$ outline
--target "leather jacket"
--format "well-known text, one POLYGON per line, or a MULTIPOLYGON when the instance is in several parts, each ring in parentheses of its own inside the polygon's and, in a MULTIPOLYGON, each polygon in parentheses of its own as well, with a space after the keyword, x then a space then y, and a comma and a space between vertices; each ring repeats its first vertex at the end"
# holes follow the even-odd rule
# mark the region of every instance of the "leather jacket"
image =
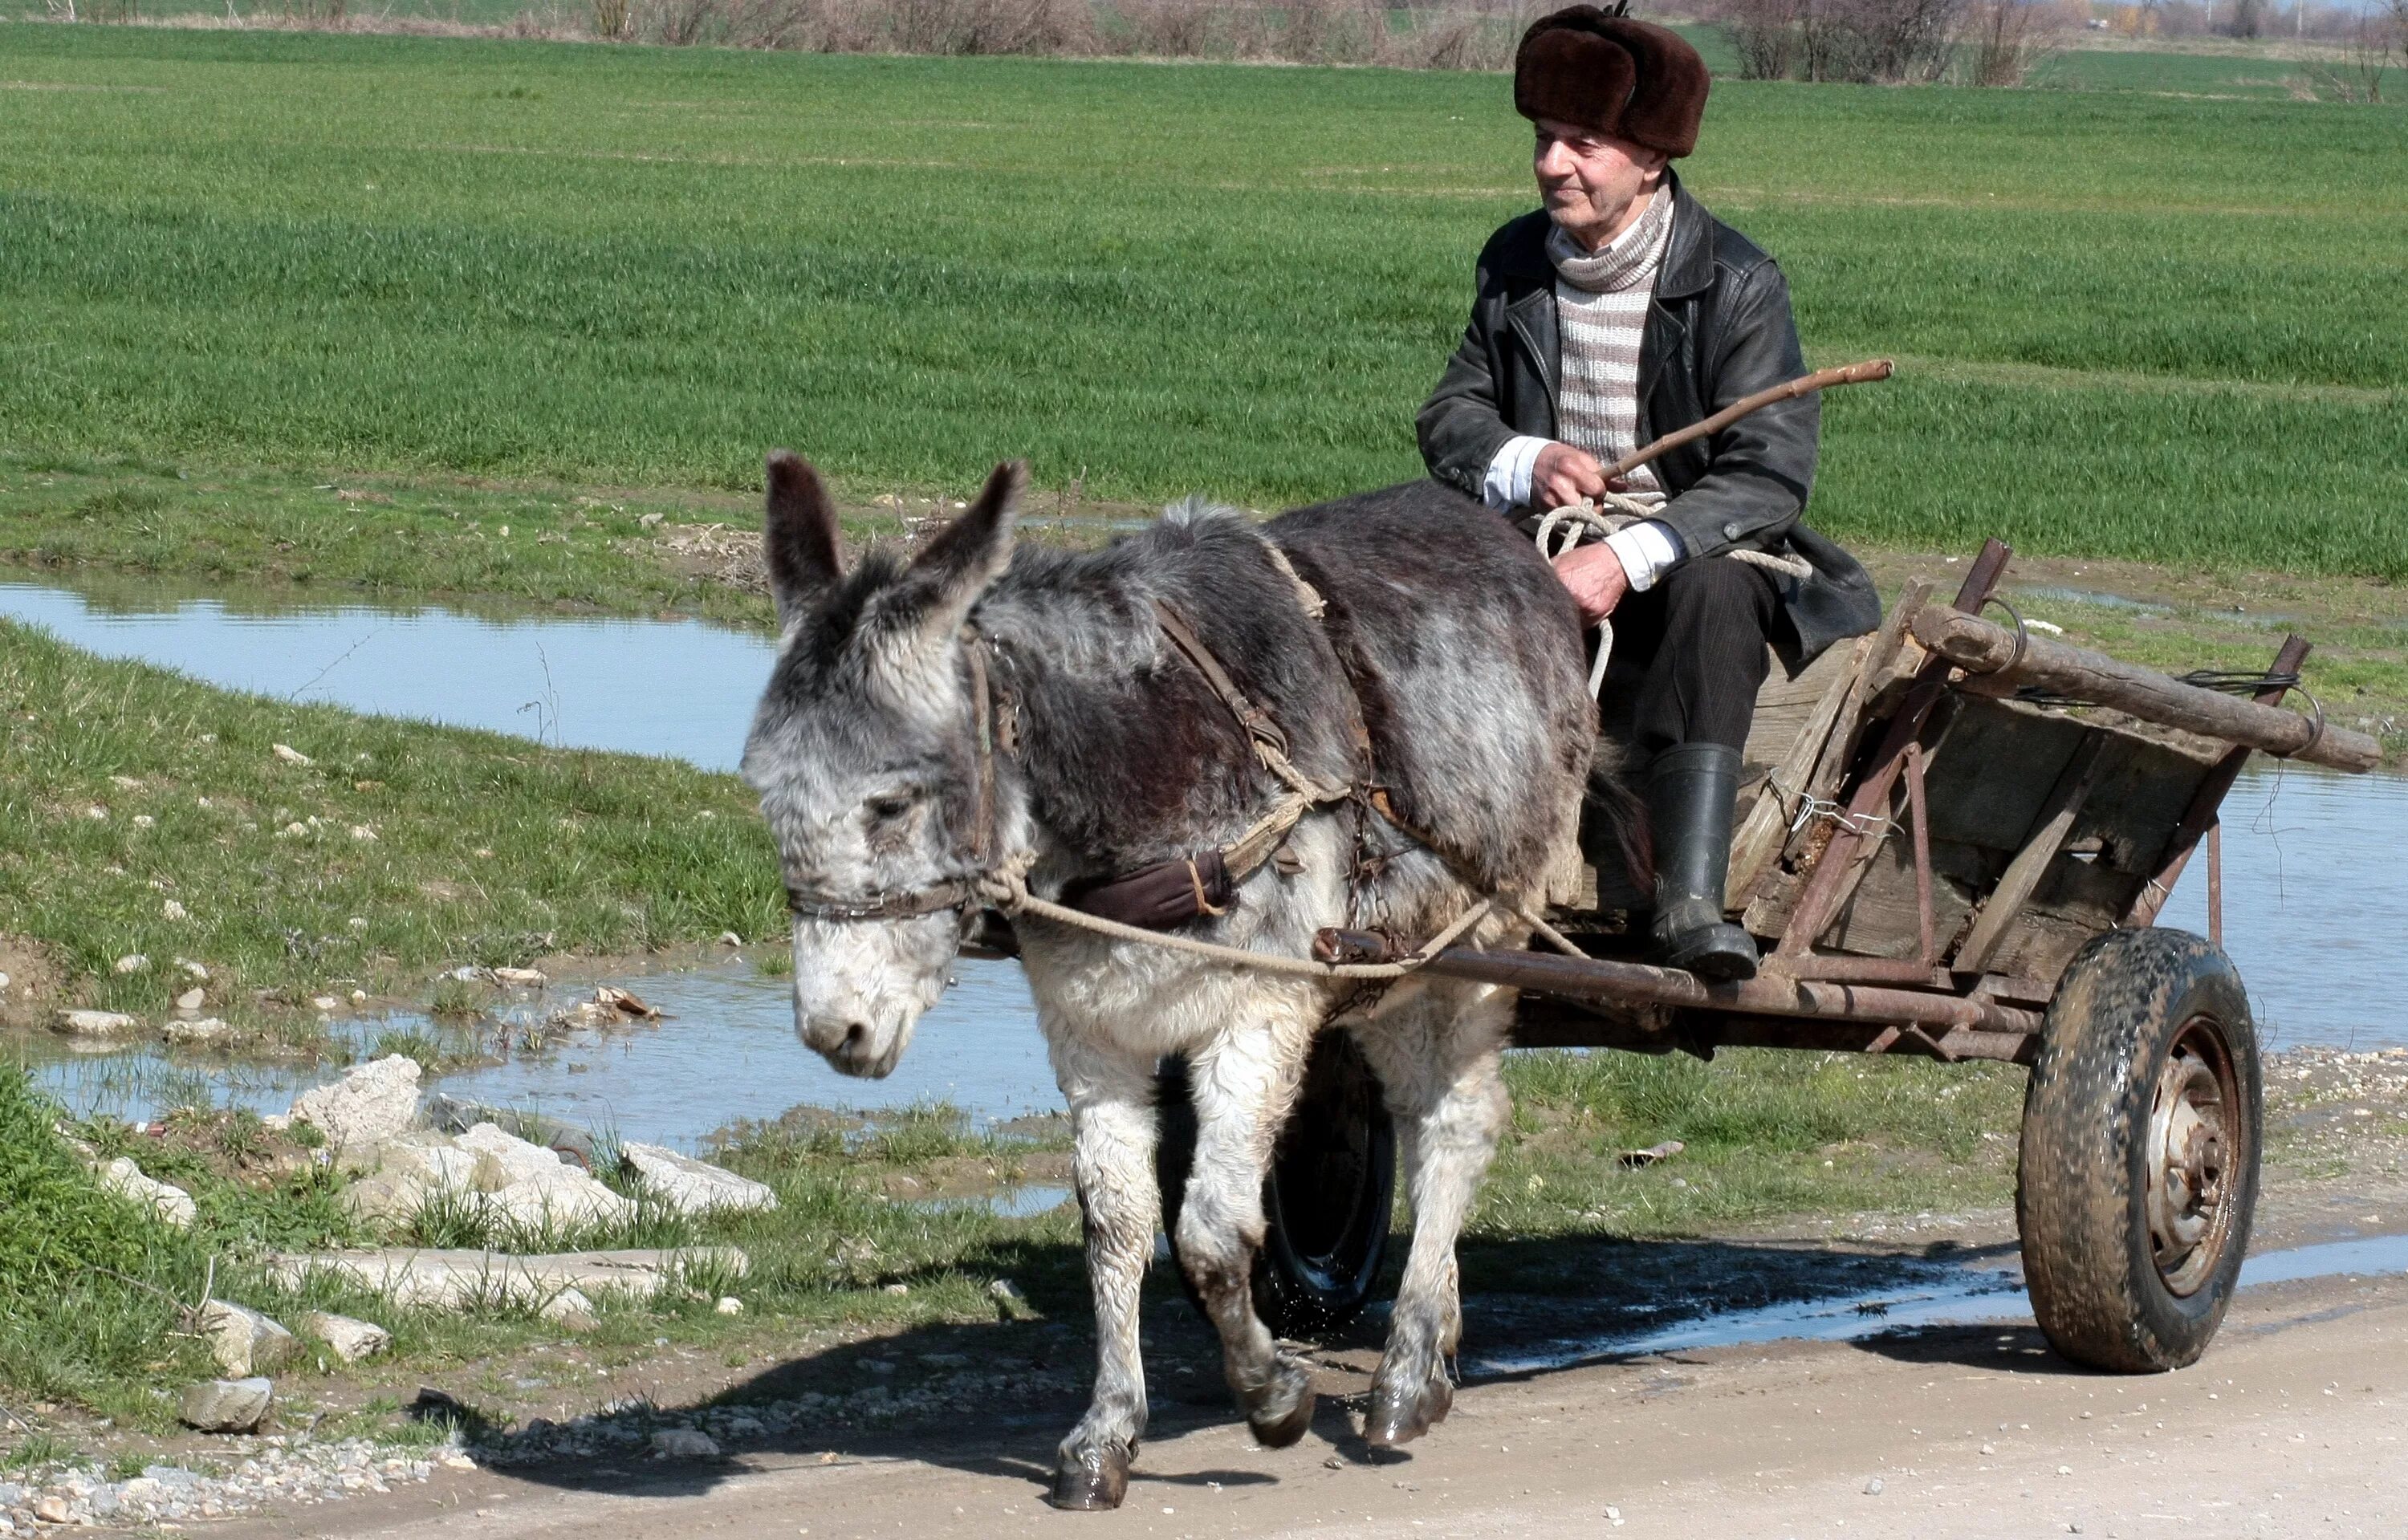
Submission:
MULTIPOLYGON (((1870 632, 1881 622, 1880 602, 1870 575, 1845 549, 1799 521, 1813 480, 1819 443, 1819 399, 1811 395, 1760 409, 1710 437, 1677 448, 1653 463, 1669 501, 1656 516, 1677 534, 1686 559, 1704 559, 1738 546, 1801 556, 1815 569, 1813 578, 1778 579, 1793 635, 1775 642, 1799 664, 1838 640, 1870 632)), ((1769 255, 1710 214, 1668 170, 1664 185, 1675 200, 1672 232, 1643 330, 1639 370, 1639 442, 1698 421, 1743 396, 1806 374, 1783 275, 1769 255)), ((1420 446, 1432 477, 1479 499, 1490 463, 1508 439, 1523 435, 1555 438, 1560 353, 1553 266, 1544 251, 1549 217, 1537 210, 1497 230, 1478 258, 1476 299, 1463 340, 1416 420, 1420 446)))

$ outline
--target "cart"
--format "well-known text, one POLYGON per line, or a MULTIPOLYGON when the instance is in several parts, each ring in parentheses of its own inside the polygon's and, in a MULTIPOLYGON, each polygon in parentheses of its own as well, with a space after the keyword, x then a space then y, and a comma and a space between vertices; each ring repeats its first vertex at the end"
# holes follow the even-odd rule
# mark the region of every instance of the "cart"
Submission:
MULTIPOLYGON (((1427 970, 1522 991, 1514 1044, 1698 1054, 1736 1046, 2011 1062, 2029 1067, 2015 1201, 2025 1272, 2037 1321, 2064 1357, 2103 1370, 2147 1373, 2191 1363, 2213 1338, 2234 1288, 2252 1226, 2262 1133, 2260 1059, 2244 988, 2221 946, 2218 807, 2253 750, 2361 772, 2380 760, 2374 741, 2284 705, 2309 647, 2291 635, 2263 676, 2164 676, 2037 635, 1994 592, 2011 552, 1993 540, 1971 562, 1953 603, 1935 603, 1928 581, 1913 585, 1876 634, 1834 648, 1799 671, 1775 667, 1758 701, 1731 854, 1728 905, 1765 953, 1756 979, 1720 985, 1645 963, 1641 900, 1609 864, 1581 901, 1552 917, 1587 956, 1449 948, 1427 970), (2207 849, 2209 935, 2154 926, 2170 890, 2203 843, 2207 849)), ((1256 1302, 1276 1333, 1306 1336, 1339 1326, 1369 1302, 1386 1244, 1395 1177, 1394 1138, 1371 1072, 1343 1033, 1322 1040, 1266 1186, 1269 1234, 1255 1276, 1256 1302)), ((1167 1089, 1160 1176, 1170 1214, 1185 1180, 1187 1097, 1167 1089)), ((1378 936, 1325 937, 1356 958, 1381 955, 1378 936)))

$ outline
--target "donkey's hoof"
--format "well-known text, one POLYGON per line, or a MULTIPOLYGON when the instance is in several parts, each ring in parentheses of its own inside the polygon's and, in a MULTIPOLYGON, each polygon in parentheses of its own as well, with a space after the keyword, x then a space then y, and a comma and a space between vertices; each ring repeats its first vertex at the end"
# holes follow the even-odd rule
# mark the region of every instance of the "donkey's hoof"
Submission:
POLYGON ((1127 1486, 1130 1452, 1114 1445, 1061 1451, 1048 1502, 1056 1508, 1072 1511, 1109 1511, 1122 1505, 1127 1486))
POLYGON ((1416 1390, 1375 1389, 1365 1420, 1364 1438, 1372 1447, 1391 1447, 1406 1444, 1425 1434, 1431 1426, 1443 1419, 1452 1406, 1452 1387, 1442 1371, 1416 1390))
POLYGON ((1257 1444, 1266 1448, 1283 1448, 1293 1445, 1301 1439, 1310 1427, 1315 1409, 1315 1396, 1308 1386, 1284 1414, 1274 1414, 1267 1410, 1249 1416, 1249 1428, 1257 1444))

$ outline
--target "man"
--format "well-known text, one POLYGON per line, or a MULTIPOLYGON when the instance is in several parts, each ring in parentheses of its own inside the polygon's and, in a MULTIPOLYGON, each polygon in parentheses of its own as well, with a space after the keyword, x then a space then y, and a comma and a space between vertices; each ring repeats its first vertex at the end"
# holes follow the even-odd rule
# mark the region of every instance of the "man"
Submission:
POLYGON ((1798 523, 1816 466, 1820 407, 1813 395, 1763 409, 1608 484, 1601 469, 1636 447, 1805 371, 1782 273, 1768 256, 1690 197, 1669 164, 1694 150, 1710 78, 1695 49, 1670 30, 1581 4, 1541 18, 1526 31, 1516 56, 1515 107, 1535 125, 1534 172, 1545 206, 1498 229, 1478 259, 1476 300, 1464 339, 1418 419, 1419 441, 1432 476, 1519 518, 1617 492, 1643 503, 1651 517, 1558 558, 1555 568, 1588 620, 1612 618, 1617 671, 1637 664, 1635 748, 1644 758, 1657 877, 1652 934, 1660 962, 1724 980, 1753 977, 1757 952, 1744 931, 1724 920, 1724 887, 1742 753, 1772 643, 1799 662, 1879 623, 1879 601, 1865 569, 1838 547, 1798 523), (1803 580, 1722 557, 1738 549, 1801 556, 1814 571, 1803 580))

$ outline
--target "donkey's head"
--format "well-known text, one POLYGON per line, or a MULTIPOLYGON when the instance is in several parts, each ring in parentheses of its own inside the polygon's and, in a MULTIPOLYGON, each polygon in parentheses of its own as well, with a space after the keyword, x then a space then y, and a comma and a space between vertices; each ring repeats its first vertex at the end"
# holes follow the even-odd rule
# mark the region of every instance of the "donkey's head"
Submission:
POLYGON ((874 553, 847 574, 840 567, 835 510, 817 474, 805 461, 782 450, 768 459, 766 552, 782 633, 780 657, 754 720, 742 764, 775 837, 794 909, 794 992, 798 1035, 843 1073, 882 1077, 893 1070, 919 1018, 939 996, 960 943, 966 910, 948 900, 998 855, 998 830, 981 813, 982 766, 974 734, 972 689, 961 632, 970 607, 1008 563, 1023 465, 998 465, 974 505, 906 563, 874 553))

